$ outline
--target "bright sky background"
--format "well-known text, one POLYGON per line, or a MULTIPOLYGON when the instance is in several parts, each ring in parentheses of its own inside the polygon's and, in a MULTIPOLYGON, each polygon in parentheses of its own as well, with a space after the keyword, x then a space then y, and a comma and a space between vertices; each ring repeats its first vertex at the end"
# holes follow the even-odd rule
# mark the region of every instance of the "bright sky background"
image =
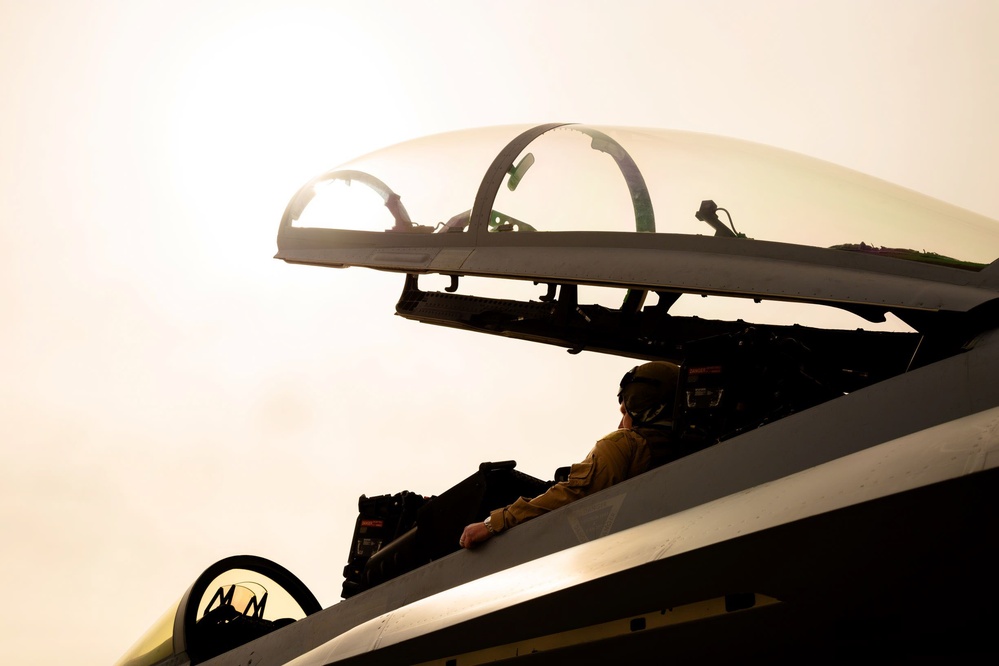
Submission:
POLYGON ((562 121, 678 128, 732 136, 811 154, 999 219, 999 4, 993 0, 827 1, 440 2, 0 0, 0 562, 5 579, 0 615, 4 662, 111 664, 213 561, 242 552, 271 558, 297 573, 326 606, 337 601, 359 495, 411 491, 439 493, 474 471, 481 460, 517 459, 521 470, 547 478, 556 466, 573 462, 616 423, 616 383, 629 361, 409 323, 392 315, 402 276, 290 266, 272 259, 278 222, 289 197, 310 177, 362 153, 415 136, 482 125, 562 121))

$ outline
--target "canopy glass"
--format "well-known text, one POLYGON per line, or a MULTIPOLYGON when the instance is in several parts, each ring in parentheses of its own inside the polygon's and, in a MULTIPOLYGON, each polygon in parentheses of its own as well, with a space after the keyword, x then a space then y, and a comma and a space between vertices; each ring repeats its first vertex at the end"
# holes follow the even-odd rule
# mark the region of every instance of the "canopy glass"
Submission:
POLYGON ((400 144, 359 158, 311 181, 291 201, 281 227, 476 236, 468 244, 491 244, 502 232, 525 233, 592 231, 731 236, 884 255, 977 270, 999 257, 999 222, 848 169, 791 152, 729 138, 660 129, 551 125, 536 127, 497 127, 449 133, 400 144))

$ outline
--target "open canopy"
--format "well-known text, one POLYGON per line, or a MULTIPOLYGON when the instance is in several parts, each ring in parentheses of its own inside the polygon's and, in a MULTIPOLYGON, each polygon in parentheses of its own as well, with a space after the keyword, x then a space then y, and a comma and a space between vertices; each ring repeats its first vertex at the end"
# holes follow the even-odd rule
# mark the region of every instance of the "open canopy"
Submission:
POLYGON ((369 154, 311 180, 292 198, 280 226, 278 259, 339 267, 355 265, 402 272, 516 278, 550 282, 634 287, 681 293, 717 294, 894 309, 966 311, 994 298, 999 287, 999 268, 989 267, 999 256, 999 225, 995 221, 847 169, 782 150, 731 139, 677 131, 550 124, 534 127, 504 127, 461 131, 408 142, 369 154))

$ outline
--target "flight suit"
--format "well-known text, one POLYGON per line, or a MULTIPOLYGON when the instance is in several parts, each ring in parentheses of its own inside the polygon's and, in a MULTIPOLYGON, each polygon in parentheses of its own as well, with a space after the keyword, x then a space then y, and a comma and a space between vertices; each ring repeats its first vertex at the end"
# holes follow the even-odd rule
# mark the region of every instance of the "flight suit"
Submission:
POLYGON ((639 428, 617 430, 600 439, 582 462, 572 465, 568 480, 556 484, 543 494, 532 499, 522 497, 509 506, 491 511, 489 527, 497 533, 649 470, 653 466, 678 457, 670 454, 672 439, 670 431, 639 428))

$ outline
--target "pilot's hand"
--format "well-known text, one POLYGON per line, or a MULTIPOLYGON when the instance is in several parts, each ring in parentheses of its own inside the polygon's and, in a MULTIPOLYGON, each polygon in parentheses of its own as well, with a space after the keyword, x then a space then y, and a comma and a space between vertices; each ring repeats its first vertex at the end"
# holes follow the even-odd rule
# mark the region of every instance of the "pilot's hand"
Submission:
POLYGON ((477 544, 487 540, 493 535, 483 522, 477 522, 466 526, 459 541, 459 545, 463 548, 472 548, 477 544))

